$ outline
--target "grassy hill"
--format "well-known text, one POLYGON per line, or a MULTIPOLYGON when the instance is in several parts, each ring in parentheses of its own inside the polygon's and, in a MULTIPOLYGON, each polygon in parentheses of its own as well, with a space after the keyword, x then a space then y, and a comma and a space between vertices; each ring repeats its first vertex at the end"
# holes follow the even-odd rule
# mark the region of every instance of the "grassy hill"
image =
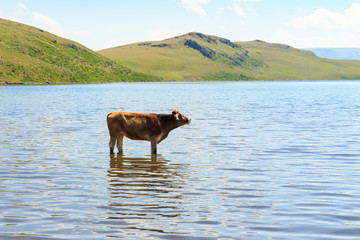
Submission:
POLYGON ((249 79, 246 75, 237 70, 242 65, 241 69, 247 68, 249 70, 255 67, 254 65, 262 63, 255 62, 248 56, 248 52, 240 46, 222 38, 206 35, 199 33, 191 33, 162 41, 152 42, 145 42, 133 44, 102 50, 97 52, 137 71, 155 75, 167 80, 177 81, 190 80, 214 80, 224 74, 231 75, 237 79, 249 79))
POLYGON ((9 83, 7 84, 18 83, 26 84, 41 83, 65 83, 88 82, 134 81, 150 81, 159 80, 158 77, 137 73, 126 67, 122 66, 107 58, 77 43, 57 36, 37 28, 22 24, 6 20, 0 19, 0 84, 9 83))
POLYGON ((314 53, 310 51, 293 48, 287 45, 268 43, 261 41, 252 41, 250 42, 239 42, 242 46, 248 50, 251 56, 265 62, 267 67, 263 68, 259 68, 256 77, 259 79, 277 79, 290 80, 294 79, 305 80, 325 80, 360 79, 360 61, 348 60, 334 60, 317 57, 314 53))
POLYGON ((166 80, 176 81, 193 80, 290 80, 334 79, 360 79, 360 61, 333 60, 320 58, 310 51, 293 48, 287 45, 268 43, 263 41, 239 42, 232 42, 223 38, 194 32, 161 41, 137 43, 103 50, 97 52, 136 71, 161 77, 166 80))

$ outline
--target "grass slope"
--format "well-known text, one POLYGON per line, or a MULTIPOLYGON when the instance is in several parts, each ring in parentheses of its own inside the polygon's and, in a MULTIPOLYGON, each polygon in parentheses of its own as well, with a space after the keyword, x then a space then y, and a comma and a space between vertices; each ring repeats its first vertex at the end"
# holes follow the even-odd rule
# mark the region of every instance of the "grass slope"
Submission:
POLYGON ((89 82, 133 81, 150 81, 159 80, 159 78, 137 73, 130 69, 122 66, 107 58, 77 43, 57 36, 37 28, 22 24, 6 20, 0 19, 0 84, 9 83, 7 84, 18 83, 26 84, 41 83, 66 83, 89 82))
MULTIPOLYGON (((249 78, 239 69, 244 69, 251 70, 258 63, 249 58, 247 51, 240 46, 222 38, 206 35, 199 33, 191 33, 162 41, 152 42, 145 42, 133 44, 102 50, 97 52, 137 71, 158 76, 166 80, 176 81, 191 80, 215 80, 219 77, 224 76, 247 79, 249 78)), ((228 78, 222 78, 223 81, 228 78)))
POLYGON ((158 76, 166 80, 176 81, 193 80, 246 80, 250 79, 259 80, 293 80, 332 79, 360 79, 360 61, 354 61, 332 60, 320 58, 310 51, 296 49, 286 45, 280 44, 267 43, 262 41, 240 42, 233 43, 226 39, 199 33, 189 33, 184 35, 160 41, 152 42, 145 42, 133 44, 102 50, 97 53, 99 53, 129 67, 130 68, 137 71, 158 76))
POLYGON ((242 46, 248 50, 251 56, 265 62, 267 66, 259 69, 254 76, 258 79, 275 79, 290 80, 294 79, 305 80, 331 80, 354 79, 360 79, 360 61, 346 60, 336 60, 321 58, 317 57, 314 53, 310 51, 293 48, 287 45, 270 43, 257 40, 258 41, 244 42, 239 42, 242 46))

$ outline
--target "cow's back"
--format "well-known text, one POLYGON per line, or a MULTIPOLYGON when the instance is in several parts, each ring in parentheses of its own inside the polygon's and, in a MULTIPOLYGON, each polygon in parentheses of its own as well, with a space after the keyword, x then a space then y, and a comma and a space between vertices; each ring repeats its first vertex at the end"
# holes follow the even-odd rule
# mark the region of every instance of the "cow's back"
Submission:
POLYGON ((122 135, 134 140, 150 140, 150 137, 155 135, 160 134, 160 128, 159 119, 157 114, 144 114, 140 113, 117 111, 119 112, 113 112, 108 114, 107 118, 107 122, 110 134, 115 136, 122 135))

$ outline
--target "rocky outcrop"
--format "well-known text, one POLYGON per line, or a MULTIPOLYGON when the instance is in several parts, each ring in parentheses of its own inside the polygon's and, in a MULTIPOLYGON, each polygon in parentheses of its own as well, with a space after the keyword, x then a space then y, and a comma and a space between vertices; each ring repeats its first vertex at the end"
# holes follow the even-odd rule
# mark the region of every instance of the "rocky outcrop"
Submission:
POLYGON ((231 64, 235 66, 239 66, 246 61, 246 57, 241 54, 237 52, 235 57, 229 56, 229 55, 225 53, 221 53, 221 57, 222 56, 231 64))
POLYGON ((172 46, 169 44, 163 43, 161 44, 157 44, 149 45, 152 47, 168 47, 172 46))
POLYGON ((158 44, 154 44, 151 42, 146 42, 144 43, 139 43, 138 46, 143 46, 158 47, 171 47, 171 44, 163 43, 158 44))
POLYGON ((151 42, 147 42, 143 43, 139 43, 138 46, 148 46, 152 44, 151 42))
POLYGON ((186 38, 184 44, 184 45, 200 52, 203 56, 212 60, 226 64, 229 64, 234 66, 238 66, 242 65, 247 62, 250 57, 247 50, 243 49, 239 44, 234 43, 227 39, 213 36, 206 35, 201 33, 191 32, 193 33, 189 33, 184 37, 191 36, 191 38, 186 38))
POLYGON ((209 43, 213 43, 217 44, 219 42, 227 45, 232 47, 233 48, 241 47, 241 46, 235 43, 234 43, 227 39, 203 34, 204 33, 193 32, 192 33, 188 33, 189 36, 198 37, 208 42, 209 43))
POLYGON ((227 39, 223 38, 219 38, 219 40, 220 42, 230 46, 233 48, 237 48, 242 46, 239 45, 234 43, 227 39))
POLYGON ((208 35, 202 34, 204 33, 193 32, 192 33, 188 33, 189 36, 198 37, 208 42, 209 43, 217 43, 217 42, 216 38, 208 35))
POLYGON ((68 44, 63 44, 66 46, 73 49, 78 50, 80 49, 74 44, 70 43, 68 44))
POLYGON ((194 49, 198 51, 204 56, 210 59, 214 58, 213 57, 216 53, 215 51, 208 49, 207 48, 202 46, 195 41, 190 39, 187 39, 184 44, 184 45, 194 49))

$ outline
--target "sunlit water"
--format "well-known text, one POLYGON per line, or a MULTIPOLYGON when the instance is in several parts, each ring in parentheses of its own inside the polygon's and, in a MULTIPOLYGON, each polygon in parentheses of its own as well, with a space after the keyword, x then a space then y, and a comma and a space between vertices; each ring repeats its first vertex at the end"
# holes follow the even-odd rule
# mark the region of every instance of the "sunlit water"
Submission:
POLYGON ((360 237, 360 81, 337 82, 243 82, 221 83, 152 83, 52 86, 20 86, 0 87, 0 239, 259 239, 355 239, 360 237), (109 156, 108 151, 108 132, 105 119, 108 112, 119 110, 139 112, 171 113, 174 108, 192 119, 192 124, 174 130, 158 147, 159 154, 150 156, 150 142, 125 140, 123 156, 109 156))

